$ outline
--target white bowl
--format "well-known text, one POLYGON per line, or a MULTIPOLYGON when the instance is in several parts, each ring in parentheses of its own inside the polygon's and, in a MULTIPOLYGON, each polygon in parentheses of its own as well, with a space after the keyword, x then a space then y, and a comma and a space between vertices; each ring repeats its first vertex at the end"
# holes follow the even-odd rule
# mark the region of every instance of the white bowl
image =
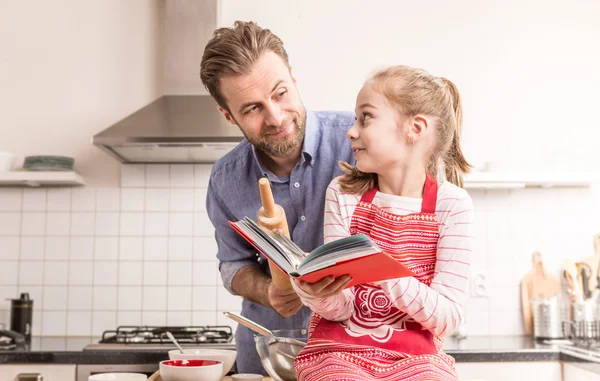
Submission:
POLYGON ((135 373, 104 373, 102 374, 98 374, 89 376, 88 381, 143 381, 147 380, 147 376, 143 374, 135 373))
POLYGON ((222 378, 223 366, 223 362, 218 360, 165 360, 159 363, 160 374, 163 381, 220 381, 222 378))
POLYGON ((182 350, 184 351, 183 355, 178 349, 169 351, 169 359, 174 360, 190 360, 194 359, 201 360, 218 360, 223 362, 223 378, 231 369, 235 363, 237 352, 234 350, 202 348, 187 348, 182 350))
POLYGON ((17 156, 13 154, 8 152, 0 152, 0 172, 10 171, 12 168, 16 157, 17 156))

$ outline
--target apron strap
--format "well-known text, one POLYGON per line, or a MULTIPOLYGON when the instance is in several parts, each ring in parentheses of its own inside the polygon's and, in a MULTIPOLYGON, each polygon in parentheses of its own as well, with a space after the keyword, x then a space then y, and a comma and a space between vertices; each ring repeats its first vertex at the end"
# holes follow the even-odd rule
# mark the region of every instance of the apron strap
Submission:
POLYGON ((361 202, 370 203, 368 204, 372 203, 373 200, 378 190, 379 190, 378 185, 375 185, 374 187, 370 189, 361 196, 361 202))
POLYGON ((421 213, 431 214, 435 214, 437 200, 438 184, 435 178, 428 173, 427 173, 424 187, 421 213))
MULTIPOLYGON (((428 173, 427 173, 424 187, 421 213, 433 214, 435 211, 437 200, 438 182, 428 173)), ((361 196, 361 202, 367 203, 371 204, 379 188, 377 184, 376 186, 370 189, 361 196)))

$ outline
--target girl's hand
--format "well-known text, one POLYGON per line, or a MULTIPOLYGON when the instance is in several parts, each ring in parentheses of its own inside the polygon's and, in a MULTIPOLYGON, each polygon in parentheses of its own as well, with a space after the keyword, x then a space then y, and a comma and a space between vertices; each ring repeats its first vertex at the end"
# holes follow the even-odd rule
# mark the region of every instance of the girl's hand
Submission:
POLYGON ((312 298, 327 298, 336 295, 344 290, 344 289, 353 279, 348 275, 344 275, 336 279, 332 276, 328 276, 315 283, 308 283, 297 279, 293 279, 295 286, 308 296, 312 298))

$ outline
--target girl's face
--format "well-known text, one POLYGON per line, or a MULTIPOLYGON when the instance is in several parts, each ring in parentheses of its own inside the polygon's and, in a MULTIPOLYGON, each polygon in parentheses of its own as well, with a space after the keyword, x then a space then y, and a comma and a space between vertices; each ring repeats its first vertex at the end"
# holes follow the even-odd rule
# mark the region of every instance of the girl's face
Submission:
POLYGON ((372 82, 367 82, 358 94, 356 102, 356 121, 346 135, 352 144, 357 167, 361 172, 382 174, 383 171, 388 172, 395 167, 405 166, 410 153, 410 147, 407 143, 406 131, 410 128, 404 125, 396 108, 389 102, 385 96, 378 91, 372 82))

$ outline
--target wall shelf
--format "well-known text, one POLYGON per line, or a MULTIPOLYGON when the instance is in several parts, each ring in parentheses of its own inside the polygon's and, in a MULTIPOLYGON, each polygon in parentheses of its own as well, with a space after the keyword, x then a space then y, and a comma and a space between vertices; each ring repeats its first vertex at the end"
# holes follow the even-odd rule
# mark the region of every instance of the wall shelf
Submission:
POLYGON ((600 176, 595 176, 589 173, 549 173, 537 172, 533 173, 503 172, 475 172, 465 176, 465 189, 511 189, 534 188, 584 188, 589 187, 596 183, 600 183, 600 176))
POLYGON ((73 171, 9 171, 7 172, 0 172, 0 186, 28 186, 32 187, 49 186, 76 186, 85 185, 85 181, 80 175, 73 171))

